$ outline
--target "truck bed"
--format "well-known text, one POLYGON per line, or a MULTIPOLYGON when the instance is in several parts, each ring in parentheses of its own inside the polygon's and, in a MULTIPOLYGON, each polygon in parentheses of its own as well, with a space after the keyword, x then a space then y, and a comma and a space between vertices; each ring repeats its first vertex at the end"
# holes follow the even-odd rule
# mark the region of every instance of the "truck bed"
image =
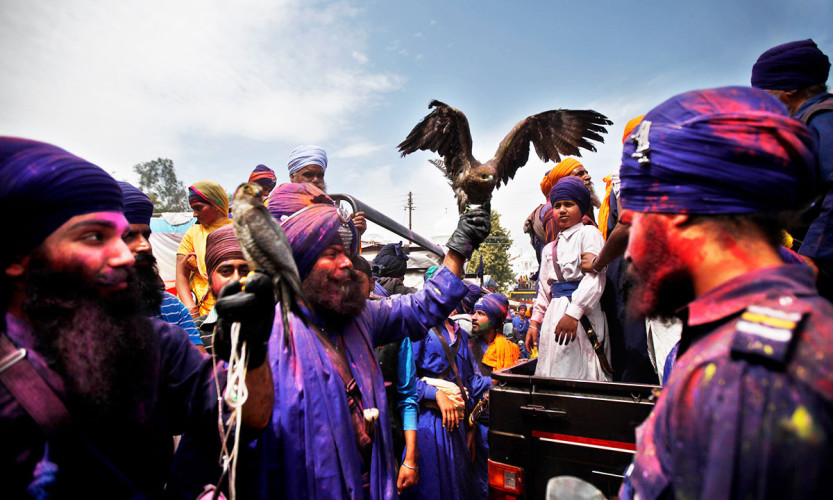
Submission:
POLYGON ((608 496, 617 494, 625 470, 632 461, 635 450, 635 429, 648 416, 654 405, 659 386, 651 385, 557 379, 534 376, 537 358, 504 370, 493 372, 492 376, 497 382, 491 390, 489 441, 491 461, 522 468, 523 485, 521 498, 540 499, 545 497, 546 485, 549 478, 562 475, 576 476, 591 483, 608 496))

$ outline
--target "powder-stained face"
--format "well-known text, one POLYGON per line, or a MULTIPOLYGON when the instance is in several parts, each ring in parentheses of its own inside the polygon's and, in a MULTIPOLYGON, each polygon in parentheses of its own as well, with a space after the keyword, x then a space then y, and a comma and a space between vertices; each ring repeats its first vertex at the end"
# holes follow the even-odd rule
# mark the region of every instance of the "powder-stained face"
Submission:
POLYGON ((310 183, 321 189, 321 190, 326 192, 326 184, 324 181, 325 169, 319 165, 312 164, 306 166, 297 172, 291 175, 290 180, 295 183, 310 183))
POLYGON ((694 298, 691 277, 678 255, 679 246, 670 244, 669 232, 675 230, 672 225, 667 223, 667 216, 655 214, 643 214, 625 210, 622 214, 621 221, 630 225, 628 246, 626 254, 626 266, 627 279, 636 284, 628 296, 627 308, 630 314, 637 317, 670 317, 694 298))
POLYGON ((476 333, 482 333, 487 331, 491 329, 492 325, 490 320, 483 310, 475 310, 472 316, 472 331, 476 333))
MULTIPOLYGON (((152 254, 152 248, 149 242, 151 231, 149 224, 130 224, 128 232, 124 235, 123 240, 135 257, 139 255, 147 255, 152 254)), ((146 264, 147 260, 143 259, 140 263, 138 259, 135 265, 146 264)))
POLYGON ((129 224, 122 213, 110 212, 96 212, 72 217, 46 238, 40 248, 51 267, 57 270, 68 269, 79 269, 91 283, 95 284, 102 295, 127 288, 129 269, 134 263, 133 254, 122 239, 129 231, 129 224))

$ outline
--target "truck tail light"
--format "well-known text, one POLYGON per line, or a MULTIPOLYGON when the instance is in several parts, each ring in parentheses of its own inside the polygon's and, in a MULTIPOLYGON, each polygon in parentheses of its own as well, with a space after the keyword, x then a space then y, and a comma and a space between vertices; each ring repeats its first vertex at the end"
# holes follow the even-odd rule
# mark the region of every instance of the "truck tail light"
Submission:
POLYGON ((519 497, 523 491, 523 469, 490 460, 488 460, 488 469, 490 492, 490 499, 507 499, 519 497))

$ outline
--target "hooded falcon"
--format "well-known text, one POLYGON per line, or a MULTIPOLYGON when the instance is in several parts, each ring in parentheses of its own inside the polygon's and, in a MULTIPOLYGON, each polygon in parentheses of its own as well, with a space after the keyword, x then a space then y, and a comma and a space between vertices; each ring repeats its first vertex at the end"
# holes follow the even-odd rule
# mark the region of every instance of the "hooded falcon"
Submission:
POLYGON ((547 111, 527 117, 516 125, 500 144, 494 157, 482 164, 472 156, 472 140, 467 119, 462 112, 437 100, 432 100, 428 108, 436 108, 417 124, 398 148, 403 157, 417 150, 428 150, 442 155, 443 162, 433 162, 447 177, 457 198, 460 214, 469 204, 480 205, 488 203, 495 188, 507 183, 528 160, 531 141, 541 161, 561 161, 561 155, 580 156, 580 148, 595 152, 596 148, 590 141, 604 142, 602 135, 607 132, 605 126, 613 123, 605 116, 593 110, 566 110, 562 109, 547 111))

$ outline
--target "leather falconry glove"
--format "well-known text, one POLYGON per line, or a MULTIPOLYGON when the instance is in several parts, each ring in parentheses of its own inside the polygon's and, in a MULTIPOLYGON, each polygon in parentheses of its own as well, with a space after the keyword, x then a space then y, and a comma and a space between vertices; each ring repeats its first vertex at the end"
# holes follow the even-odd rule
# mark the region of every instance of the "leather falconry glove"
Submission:
POLYGON ((249 355, 248 367, 257 369, 264 361, 268 351, 268 342, 274 322, 276 301, 272 281, 265 273, 256 272, 249 275, 245 283, 245 290, 239 281, 232 281, 223 287, 215 304, 218 314, 218 319, 214 332, 214 351, 218 358, 228 361, 230 357, 231 341, 231 328, 234 322, 241 322, 238 347, 245 341, 249 355))
POLYGON ((487 238, 491 230, 490 211, 488 204, 481 207, 472 209, 465 212, 460 216, 457 227, 449 239, 446 245, 449 249, 452 249, 463 255, 466 259, 470 259, 473 251, 478 248, 483 241, 487 238))

